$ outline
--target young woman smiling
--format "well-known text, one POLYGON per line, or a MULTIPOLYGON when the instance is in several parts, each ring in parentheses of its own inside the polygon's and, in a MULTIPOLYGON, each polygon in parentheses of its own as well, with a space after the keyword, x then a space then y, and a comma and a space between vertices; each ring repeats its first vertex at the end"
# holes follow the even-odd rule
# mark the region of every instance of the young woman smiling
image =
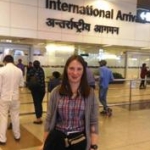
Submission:
POLYGON ((84 59, 78 55, 72 55, 67 61, 64 68, 63 76, 61 85, 52 90, 48 106, 47 114, 45 122, 45 129, 43 146, 43 150, 73 150, 95 150, 99 147, 97 146, 98 140, 98 102, 95 96, 94 90, 88 84, 86 74, 86 67, 84 59))

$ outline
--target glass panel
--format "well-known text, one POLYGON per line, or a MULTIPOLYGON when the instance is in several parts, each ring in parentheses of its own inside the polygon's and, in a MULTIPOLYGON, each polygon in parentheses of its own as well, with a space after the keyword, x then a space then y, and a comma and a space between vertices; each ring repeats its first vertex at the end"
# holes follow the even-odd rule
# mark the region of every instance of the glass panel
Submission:
POLYGON ((149 58, 149 54, 139 53, 129 53, 128 56, 127 63, 128 61, 127 68, 127 79, 135 79, 140 78, 140 68, 144 62, 145 63, 146 63, 148 67, 150 63, 149 58))
POLYGON ((10 44, 0 44, 0 65, 3 65, 3 60, 4 56, 9 54, 13 56, 14 58, 15 65, 17 62, 18 64, 18 59, 22 59, 22 62, 26 65, 28 64, 29 52, 29 46, 20 45, 10 44))

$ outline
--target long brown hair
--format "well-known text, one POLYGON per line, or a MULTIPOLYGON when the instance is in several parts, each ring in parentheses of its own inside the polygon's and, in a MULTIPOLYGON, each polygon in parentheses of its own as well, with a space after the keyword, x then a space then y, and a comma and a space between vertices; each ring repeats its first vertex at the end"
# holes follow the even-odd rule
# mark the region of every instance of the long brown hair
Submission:
POLYGON ((59 92, 61 95, 65 95, 71 97, 73 95, 70 85, 68 78, 67 70, 69 65, 72 61, 76 60, 81 63, 81 64, 83 67, 83 74, 81 78, 81 83, 80 81, 79 89, 78 89, 80 94, 85 98, 88 97, 88 96, 90 92, 90 86, 88 85, 86 71, 86 67, 84 59, 81 56, 77 55, 71 55, 73 56, 69 57, 65 65, 63 75, 62 82, 60 87, 59 92))

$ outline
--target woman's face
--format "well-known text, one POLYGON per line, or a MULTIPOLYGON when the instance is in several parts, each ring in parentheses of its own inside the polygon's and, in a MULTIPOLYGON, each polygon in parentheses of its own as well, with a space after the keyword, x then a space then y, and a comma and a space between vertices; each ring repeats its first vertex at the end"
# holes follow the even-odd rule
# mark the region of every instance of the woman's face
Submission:
POLYGON ((69 65, 67 69, 68 78, 70 83, 80 83, 83 72, 83 67, 81 63, 76 60, 73 60, 69 65))

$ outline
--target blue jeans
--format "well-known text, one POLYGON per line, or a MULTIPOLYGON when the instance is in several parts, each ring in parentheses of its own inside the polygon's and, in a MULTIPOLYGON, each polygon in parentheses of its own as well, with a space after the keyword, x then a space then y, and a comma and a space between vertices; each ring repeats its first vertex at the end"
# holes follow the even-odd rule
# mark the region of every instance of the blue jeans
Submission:
POLYGON ((106 100, 108 88, 103 88, 105 87, 100 86, 99 91, 99 99, 101 103, 103 106, 104 110, 107 110, 108 106, 107 105, 107 98, 106 100))

